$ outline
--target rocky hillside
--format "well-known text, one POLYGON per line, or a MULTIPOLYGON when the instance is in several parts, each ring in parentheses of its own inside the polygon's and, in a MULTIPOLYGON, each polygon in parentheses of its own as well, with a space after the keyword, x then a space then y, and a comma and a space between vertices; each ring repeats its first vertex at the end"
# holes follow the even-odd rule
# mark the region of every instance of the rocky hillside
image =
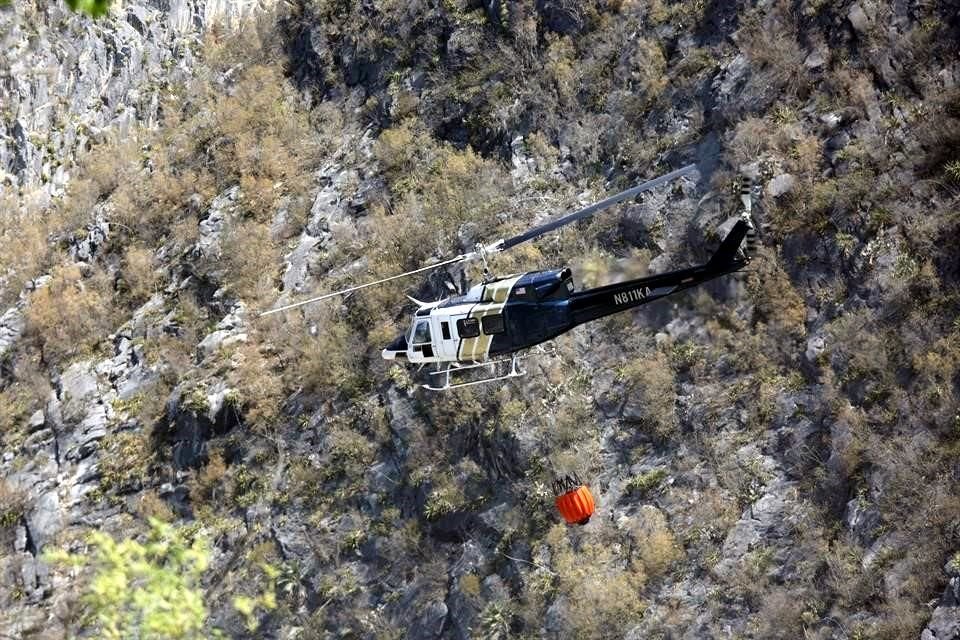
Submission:
POLYGON ((0 512, 0 635, 17 638, 107 637, 93 530, 118 540, 146 541, 173 529, 210 561, 196 565, 202 628, 142 637, 411 638, 959 638, 960 618, 960 12, 954 2, 690 1, 306 0, 277 7, 229 2, 136 2, 94 22, 55 5, 17 2, 0 10, 0 204, 0 512), (699 165, 691 177, 495 260, 500 273, 570 264, 579 287, 697 263, 714 249, 745 180, 756 180, 762 246, 748 273, 577 329, 557 341, 557 355, 531 360, 522 379, 437 395, 419 389, 426 373, 382 361, 378 352, 410 322, 404 293, 425 300, 445 295, 439 279, 410 280, 262 319, 262 310, 459 253, 688 162, 699 165), (549 487, 556 474, 584 476, 599 501, 598 514, 583 528, 560 524, 549 487))

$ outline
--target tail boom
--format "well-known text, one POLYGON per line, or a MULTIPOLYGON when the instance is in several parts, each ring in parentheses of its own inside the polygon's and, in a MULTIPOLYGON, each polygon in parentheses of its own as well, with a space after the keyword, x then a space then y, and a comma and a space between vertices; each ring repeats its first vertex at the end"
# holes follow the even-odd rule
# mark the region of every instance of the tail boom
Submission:
POLYGON ((740 250, 742 242, 751 229, 749 222, 741 218, 733 227, 716 252, 706 264, 694 267, 603 286, 574 293, 570 297, 569 306, 574 326, 642 305, 742 269, 749 263, 749 257, 740 250))

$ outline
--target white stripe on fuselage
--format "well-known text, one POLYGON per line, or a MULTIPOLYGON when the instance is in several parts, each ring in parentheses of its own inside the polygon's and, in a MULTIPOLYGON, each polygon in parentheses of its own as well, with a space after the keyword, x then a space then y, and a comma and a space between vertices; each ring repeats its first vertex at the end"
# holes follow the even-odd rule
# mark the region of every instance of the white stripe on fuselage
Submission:
POLYGON ((480 301, 474 304, 468 312, 468 317, 477 319, 481 324, 481 332, 479 336, 471 338, 462 338, 460 342, 457 359, 466 362, 480 362, 488 358, 493 336, 487 335, 482 332, 482 318, 487 316, 501 314, 508 300, 513 287, 523 274, 485 284, 483 289, 480 301))

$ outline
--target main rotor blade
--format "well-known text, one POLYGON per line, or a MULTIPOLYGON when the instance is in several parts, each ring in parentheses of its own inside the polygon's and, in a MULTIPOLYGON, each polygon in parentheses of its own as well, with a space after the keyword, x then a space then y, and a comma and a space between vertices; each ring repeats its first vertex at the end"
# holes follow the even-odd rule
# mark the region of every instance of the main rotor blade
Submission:
POLYGON ((261 317, 272 314, 306 305, 315 302, 348 293, 426 271, 435 269, 467 259, 463 254, 456 257, 437 263, 375 281, 351 287, 334 292, 329 293, 313 298, 266 311, 261 313, 258 317, 261 317))
POLYGON ((691 164, 607 198, 566 216, 545 224, 503 241, 502 245, 498 243, 498 249, 505 250, 571 223, 588 217, 615 204, 634 197, 642 192, 651 190, 676 178, 691 172, 696 168, 696 164, 691 164))

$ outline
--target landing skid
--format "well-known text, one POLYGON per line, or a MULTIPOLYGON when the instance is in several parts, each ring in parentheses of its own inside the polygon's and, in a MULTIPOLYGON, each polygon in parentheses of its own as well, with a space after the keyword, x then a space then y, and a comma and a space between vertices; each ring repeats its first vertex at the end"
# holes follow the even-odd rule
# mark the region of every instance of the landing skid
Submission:
POLYGON ((425 384, 421 387, 431 391, 442 391, 481 384, 523 376, 527 373, 518 367, 519 361, 530 357, 541 355, 550 355, 550 353, 538 353, 530 352, 522 354, 514 354, 510 357, 473 364, 450 363, 447 367, 428 373, 432 378, 436 376, 444 383, 440 385, 425 384), (450 376, 474 369, 488 369, 492 375, 481 379, 462 382, 453 381, 450 376), (508 373, 497 375, 498 366, 506 363, 510 364, 508 373))

